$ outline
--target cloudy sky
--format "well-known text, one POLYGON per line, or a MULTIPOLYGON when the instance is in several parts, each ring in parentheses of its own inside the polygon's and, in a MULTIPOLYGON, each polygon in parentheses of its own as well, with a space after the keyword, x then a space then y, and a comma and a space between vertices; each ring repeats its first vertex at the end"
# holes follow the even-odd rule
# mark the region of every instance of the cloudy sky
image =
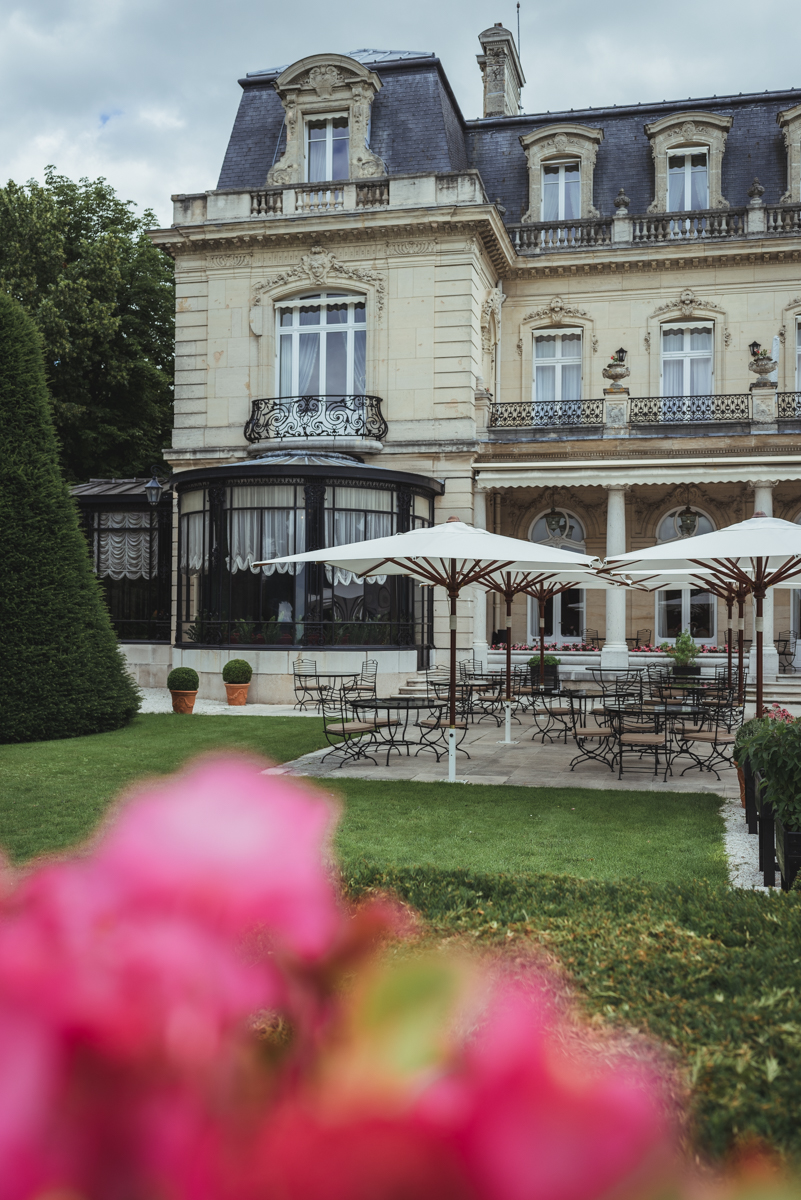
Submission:
MULTIPOLYGON (((204 190, 215 185, 241 92, 236 80, 247 72, 289 62, 311 53, 371 48, 434 51, 441 58, 466 118, 482 115, 477 33, 498 21, 515 28, 515 0, 409 0, 391 4, 377 0, 252 0, 248 3, 195 0, 0 0, 0 181, 41 178, 48 162, 70 177, 105 175, 123 197, 154 209, 161 224, 170 222, 170 193, 204 190)), ((798 49, 801 32, 801 9, 790 0, 725 0, 669 0, 653 4, 637 0, 560 0, 559 4, 521 0, 522 59, 528 82, 523 97, 526 112, 778 89, 801 85, 798 49)))

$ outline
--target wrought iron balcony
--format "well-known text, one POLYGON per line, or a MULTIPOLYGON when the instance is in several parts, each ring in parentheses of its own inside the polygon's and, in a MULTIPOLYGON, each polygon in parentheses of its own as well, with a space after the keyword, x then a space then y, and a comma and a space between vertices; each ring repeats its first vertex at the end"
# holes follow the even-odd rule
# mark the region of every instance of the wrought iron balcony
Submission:
POLYGON ((389 430, 381 411, 381 399, 375 396, 363 395, 306 395, 291 397, 257 399, 252 402, 251 414, 244 428, 244 436, 250 443, 287 438, 352 437, 370 438, 381 442, 389 430))
POLYGON ((750 393, 729 395, 673 396, 634 398, 630 400, 630 425, 697 424, 747 422, 751 419, 750 393))
POLYGON ((493 404, 490 411, 488 424, 490 428, 522 428, 526 427, 549 428, 563 428, 579 426, 602 426, 604 421, 604 400, 594 400, 509 402, 493 404))

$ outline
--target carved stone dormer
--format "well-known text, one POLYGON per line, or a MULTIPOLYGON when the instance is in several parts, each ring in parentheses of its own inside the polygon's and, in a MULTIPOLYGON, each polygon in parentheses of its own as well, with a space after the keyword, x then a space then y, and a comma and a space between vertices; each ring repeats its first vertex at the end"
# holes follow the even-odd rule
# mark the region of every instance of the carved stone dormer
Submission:
POLYGON ((732 118, 709 112, 678 112, 645 126, 644 130, 651 142, 654 165, 654 199, 646 211, 662 213, 668 211, 668 156, 670 152, 685 147, 691 150, 696 147, 707 154, 708 209, 729 209, 729 202, 721 195, 722 159, 732 118))
POLYGON ((787 189, 780 199, 780 203, 801 203, 801 104, 791 108, 779 112, 776 119, 782 129, 787 155, 787 189))
POLYGON ((321 54, 302 59, 287 68, 274 83, 285 110, 286 146, 282 156, 268 172, 267 185, 281 185, 305 182, 306 176, 307 122, 330 117, 348 117, 349 179, 369 178, 386 174, 385 164, 368 148, 367 141, 372 101, 383 84, 377 75, 349 57, 335 54, 321 54))
POLYGON ((529 208, 523 218, 524 223, 542 221, 542 185, 543 168, 550 164, 574 160, 580 165, 580 218, 599 217, 598 211, 593 205, 593 178, 598 146, 603 139, 603 130, 572 123, 560 123, 537 129, 519 138, 527 157, 529 181, 529 208))

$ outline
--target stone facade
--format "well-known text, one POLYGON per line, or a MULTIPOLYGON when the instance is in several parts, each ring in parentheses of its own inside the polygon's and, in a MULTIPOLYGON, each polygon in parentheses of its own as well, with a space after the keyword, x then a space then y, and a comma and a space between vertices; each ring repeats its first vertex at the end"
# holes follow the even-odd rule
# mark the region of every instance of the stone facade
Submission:
MULTIPOLYGON (((177 285, 175 427, 168 461, 174 471, 244 461, 266 445, 249 446, 243 432, 255 398, 279 396, 276 314, 284 301, 326 288, 363 297, 367 312, 364 392, 381 399, 387 436, 350 443, 331 437, 329 448, 357 452, 366 463, 444 480, 436 511, 523 538, 554 505, 577 520, 587 552, 598 554, 652 544, 666 515, 689 504, 716 527, 747 517, 757 507, 793 521, 801 518, 801 419, 796 372, 797 327, 801 317, 801 205, 793 147, 801 94, 793 92, 565 114, 518 116, 510 100, 477 122, 462 119, 436 57, 363 52, 356 56, 316 55, 278 73, 264 72, 242 79, 243 98, 218 190, 175 198, 174 225, 151 236, 174 256, 177 285), (322 113, 351 112, 351 178, 309 206, 302 173, 304 112, 322 113), (542 420, 532 385, 537 339, 566 332, 579 339, 580 400, 542 420), (666 412, 664 334, 682 328, 704 330, 710 385, 666 412), (539 187, 541 165, 549 153, 574 155, 582 162, 582 223, 559 221, 541 234, 539 187), (667 151, 677 145, 707 149, 709 208, 722 216, 667 215, 667 151), (779 351, 778 380, 758 393, 750 386, 748 345, 755 340, 779 351), (630 372, 623 395, 604 398, 603 368, 622 346, 630 372), (745 193, 756 171, 762 187, 745 193)), ((657 600, 644 594, 611 599, 596 591, 586 593, 581 623, 606 638, 605 662, 626 663, 626 640, 645 627, 658 639, 657 600)), ((501 627, 499 603, 481 592, 460 604, 459 649, 485 660, 491 632, 501 627)), ((287 669, 292 654, 256 651, 259 699, 287 669)), ((793 593, 779 591, 765 625, 778 631, 798 624, 793 593)), ((394 651, 381 669, 391 685, 412 669, 412 655, 394 651)), ((527 641, 532 628, 525 598, 513 610, 512 640, 527 641)), ((182 647, 175 662, 206 654, 210 679, 228 652, 182 647)), ((435 655, 448 642, 445 604, 435 602, 435 655)), ((510 39, 481 36, 487 63, 510 39)), ((719 604, 711 641, 723 642, 726 610, 719 604)))

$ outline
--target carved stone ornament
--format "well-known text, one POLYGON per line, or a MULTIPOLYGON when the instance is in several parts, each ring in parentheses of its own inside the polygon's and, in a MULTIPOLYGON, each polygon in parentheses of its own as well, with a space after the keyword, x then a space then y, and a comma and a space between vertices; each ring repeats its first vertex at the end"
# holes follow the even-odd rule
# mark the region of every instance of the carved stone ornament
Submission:
POLYGON ((549 160, 571 158, 577 160, 580 166, 580 191, 581 201, 580 214, 582 218, 596 217, 600 214, 593 206, 593 176, 598 147, 603 138, 603 130, 572 123, 562 123, 538 129, 520 137, 528 162, 529 188, 529 207, 522 219, 524 223, 542 221, 542 168, 549 160))
POLYGON ((651 345, 651 337, 650 333, 646 333, 643 339, 643 343, 644 349, 646 353, 650 353, 651 345))
POLYGON ((392 255, 403 256, 429 253, 436 250, 437 246, 437 240, 433 239, 422 239, 388 243, 387 248, 387 252, 392 255))
POLYGON ((780 203, 801 203, 801 105, 797 105, 791 108, 778 112, 776 119, 782 129, 787 157, 787 189, 780 199, 780 203))
POLYGON ((682 316, 688 318, 692 317, 698 308, 715 312, 723 313, 724 309, 710 301, 699 299, 692 289, 687 288, 682 291, 677 299, 663 303, 653 311, 652 317, 657 317, 665 313, 677 311, 682 316))
POLYGON ((264 294, 296 281, 303 284, 307 282, 320 287, 326 284, 330 276, 334 276, 337 280, 348 279, 372 285, 374 289, 376 313, 380 318, 384 310, 386 283, 384 275, 366 268, 352 266, 338 261, 333 253, 318 245, 302 255, 298 264, 279 273, 266 278, 255 285, 251 302, 252 308, 260 305, 264 294))
POLYGON ((573 306, 568 305, 558 296, 551 299, 547 305, 539 309, 526 314, 522 322, 547 319, 554 325, 559 325, 571 318, 585 318, 589 316, 586 310, 573 306))
POLYGON ((674 150, 684 147, 703 149, 707 151, 709 204, 709 209, 727 209, 730 203, 721 196, 722 159, 728 132, 732 123, 732 118, 709 112, 680 113, 665 117, 644 127, 646 134, 651 141, 654 164, 655 196, 647 211, 662 213, 668 210, 668 155, 674 150))
POLYGON ((480 322, 482 338, 482 348, 485 354, 491 354, 498 339, 498 321, 504 297, 499 288, 490 289, 482 307, 480 322))
POLYGON ((211 267, 222 268, 228 268, 245 266, 252 260, 252 252, 246 252, 244 253, 212 254, 207 257, 207 265, 211 267))
POLYGON ((268 172, 266 184, 279 186, 304 182, 306 146, 306 121, 333 116, 347 116, 349 131, 349 179, 369 178, 386 174, 385 164, 368 148, 367 139, 372 101, 382 84, 379 76, 345 55, 327 54, 304 59, 287 68, 276 80, 275 85, 285 111, 286 146, 283 154, 268 172))
POLYGON ((614 206, 622 215, 627 212, 630 204, 630 198, 626 195, 623 187, 621 187, 613 202, 614 206))

